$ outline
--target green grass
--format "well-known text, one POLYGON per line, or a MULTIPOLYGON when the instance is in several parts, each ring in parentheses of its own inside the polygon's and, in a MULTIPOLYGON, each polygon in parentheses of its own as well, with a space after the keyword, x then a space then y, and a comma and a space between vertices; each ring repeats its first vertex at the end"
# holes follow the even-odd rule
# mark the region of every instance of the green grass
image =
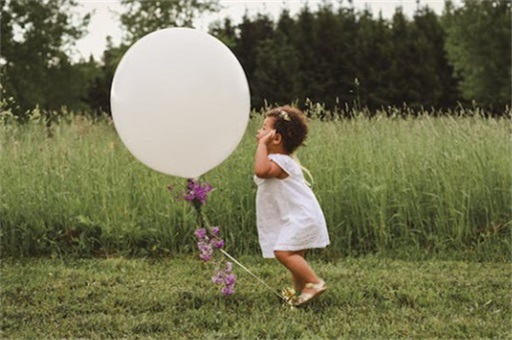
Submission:
MULTIPOLYGON (((511 123, 509 119, 486 118, 468 113, 465 117, 437 117, 425 116, 400 118, 380 115, 370 119, 362 116, 330 122, 311 120, 308 146, 299 151, 299 159, 314 175, 314 190, 324 210, 332 243, 331 247, 319 254, 324 259, 335 259, 341 256, 376 253, 394 256, 424 258, 433 255, 451 259, 508 260, 511 251, 512 213, 512 180, 511 123)), ((0 215, 2 256, 70 255, 79 257, 121 255, 154 256, 184 254, 193 251, 192 235, 196 222, 194 212, 183 202, 174 198, 185 184, 184 179, 164 175, 147 168, 132 157, 120 141, 112 124, 104 120, 93 121, 82 117, 70 115, 61 117, 61 122, 53 125, 50 137, 43 121, 36 120, 24 125, 5 123, 0 126, 0 215), (177 189, 171 195, 165 188, 172 183, 177 189)), ((222 227, 229 251, 237 255, 259 254, 256 234, 254 200, 256 188, 252 180, 253 155, 255 150, 255 134, 263 119, 256 114, 249 124, 246 135, 237 149, 225 162, 201 178, 216 187, 205 209, 212 223, 222 227)))
MULTIPOLYGON (((505 263, 487 263, 432 260, 413 262, 384 259, 371 256, 328 262, 313 261, 312 266, 329 283, 329 290, 311 305, 302 309, 290 310, 281 306, 275 295, 237 267, 237 293, 229 297, 223 297, 209 279, 209 272, 199 260, 183 257, 157 260, 119 258, 70 260, 48 259, 4 260, 1 264, 1 337, 6 339, 27 338, 77 338, 100 339, 110 338, 215 339, 242 338, 246 339, 265 338, 273 339, 326 338, 498 338, 511 338, 511 266, 505 263)), ((241 261, 276 289, 290 284, 289 274, 276 262, 245 256, 241 261)))

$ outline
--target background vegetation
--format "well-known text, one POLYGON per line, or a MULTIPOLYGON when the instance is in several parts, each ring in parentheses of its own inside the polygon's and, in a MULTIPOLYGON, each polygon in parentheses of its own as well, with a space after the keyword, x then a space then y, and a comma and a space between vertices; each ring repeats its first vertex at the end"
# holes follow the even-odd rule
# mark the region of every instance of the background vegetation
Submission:
MULTIPOLYGON (((501 260, 508 258, 510 249, 512 190, 512 161, 509 137, 511 126, 509 118, 483 118, 477 111, 465 112, 462 116, 434 117, 428 114, 417 117, 401 117, 389 112, 370 118, 363 115, 326 121, 315 118, 333 116, 318 105, 314 105, 308 112, 311 116, 311 134, 307 145, 299 154, 301 161, 314 175, 314 189, 324 210, 333 244, 321 253, 324 258, 373 253, 399 253, 403 256, 421 256, 442 253, 460 257, 501 260)), ((70 114, 61 116, 50 126, 35 110, 29 123, 6 122, 0 128, 0 181, 2 185, 0 195, 1 246, 3 255, 18 256, 73 254, 80 256, 103 255, 158 255, 188 253, 194 248, 193 233, 196 223, 194 211, 180 197, 186 180, 160 174, 146 167, 131 156, 119 139, 111 122, 106 119, 92 119, 70 114), (166 189, 169 183, 176 188, 171 192, 166 189)), ((213 224, 222 226, 229 250, 237 254, 259 254, 256 232, 254 199, 256 187, 252 180, 256 131, 262 123, 262 116, 254 112, 244 139, 228 160, 202 177, 216 188, 205 209, 213 224)))
MULTIPOLYGON (((229 46, 243 65, 251 87, 253 108, 259 109, 265 102, 284 104, 294 102, 304 108, 307 99, 325 104, 330 109, 349 107, 376 109, 406 104, 410 108, 452 109, 460 105, 472 107, 473 101, 489 112, 502 115, 511 101, 511 18, 512 8, 510 0, 463 0, 459 8, 447 1, 443 14, 437 14, 420 3, 412 18, 406 17, 398 7, 391 20, 366 10, 360 11, 353 8, 350 2, 325 2, 314 8, 305 5, 294 17, 284 9, 276 20, 264 13, 253 16, 246 15, 238 25, 226 20, 213 24, 209 31, 229 46)), ((90 59, 73 62, 69 55, 74 42, 86 33, 89 16, 80 19, 73 10, 79 3, 75 0, 0 0, 2 10, 0 64, 2 71, 1 83, 6 98, 15 98, 9 105, 16 115, 24 117, 37 105, 44 115, 53 110, 59 112, 62 106, 74 111, 109 112, 109 91, 115 68, 128 47, 142 36, 156 29, 178 26, 193 26, 196 19, 206 12, 213 12, 221 8, 218 0, 198 1, 194 0, 166 1, 121 0, 124 10, 118 18, 124 33, 122 43, 116 47, 109 39, 101 60, 90 59)))

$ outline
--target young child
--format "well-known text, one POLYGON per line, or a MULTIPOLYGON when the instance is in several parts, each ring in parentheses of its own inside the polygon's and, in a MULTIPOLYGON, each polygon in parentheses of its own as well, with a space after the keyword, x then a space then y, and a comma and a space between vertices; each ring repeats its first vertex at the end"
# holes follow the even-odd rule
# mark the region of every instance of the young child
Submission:
POLYGON ((307 135, 308 130, 305 116, 300 110, 287 106, 272 109, 268 112, 261 128, 257 134, 257 146, 254 169, 255 175, 254 179, 258 187, 256 200, 257 225, 260 244, 264 258, 275 258, 291 272, 295 290, 301 293, 296 304, 301 305, 315 298, 327 289, 325 282, 317 276, 305 259, 305 254, 307 249, 326 247, 330 242, 323 213, 315 196, 307 184, 300 166, 295 159, 291 156, 298 147, 302 145, 307 135))

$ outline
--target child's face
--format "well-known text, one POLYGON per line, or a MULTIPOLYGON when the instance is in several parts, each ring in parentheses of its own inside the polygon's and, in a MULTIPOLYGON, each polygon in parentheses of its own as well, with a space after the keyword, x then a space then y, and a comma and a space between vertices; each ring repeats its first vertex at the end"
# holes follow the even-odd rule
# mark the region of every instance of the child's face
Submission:
POLYGON ((275 118, 271 117, 266 117, 261 128, 257 131, 257 133, 256 137, 258 142, 264 136, 270 133, 274 128, 275 118))

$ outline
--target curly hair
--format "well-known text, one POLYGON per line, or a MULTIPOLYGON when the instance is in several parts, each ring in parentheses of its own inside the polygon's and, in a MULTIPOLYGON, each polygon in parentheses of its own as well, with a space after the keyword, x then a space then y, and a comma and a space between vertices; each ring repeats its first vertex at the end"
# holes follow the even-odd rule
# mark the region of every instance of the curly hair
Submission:
POLYGON ((308 133, 308 128, 305 114, 299 109, 289 106, 283 106, 272 109, 267 112, 266 116, 274 118, 274 130, 282 136, 284 149, 290 154, 294 152, 299 146, 303 145, 308 133))

